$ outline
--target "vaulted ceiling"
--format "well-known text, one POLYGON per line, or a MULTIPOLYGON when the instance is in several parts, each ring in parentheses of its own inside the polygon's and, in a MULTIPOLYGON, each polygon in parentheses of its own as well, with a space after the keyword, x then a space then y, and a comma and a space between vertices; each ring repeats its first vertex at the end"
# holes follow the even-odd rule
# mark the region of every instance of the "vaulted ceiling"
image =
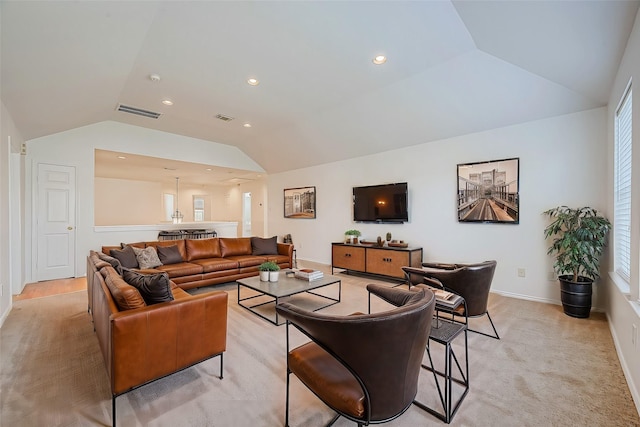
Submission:
POLYGON ((236 146, 271 173, 346 159, 606 105, 610 89, 638 9, 639 1, 590 0, 558 1, 185 1, 1 1, 1 98, 26 140, 102 121, 111 120, 236 146), (116 111, 119 103, 160 113, 158 120, 116 111), (373 65, 372 58, 381 53, 389 58, 384 65, 373 65), (250 77, 260 79, 256 87, 246 83, 250 77), (217 119, 218 114, 234 118, 230 122, 217 119), (172 107, 161 104, 164 98, 173 101, 172 107), (149 78, 152 73, 161 76, 158 82, 149 78))

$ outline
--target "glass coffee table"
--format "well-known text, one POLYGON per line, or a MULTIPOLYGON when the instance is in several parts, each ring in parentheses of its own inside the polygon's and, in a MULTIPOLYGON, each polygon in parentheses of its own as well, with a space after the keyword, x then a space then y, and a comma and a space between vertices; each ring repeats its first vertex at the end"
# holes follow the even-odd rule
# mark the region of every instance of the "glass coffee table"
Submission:
POLYGON ((279 322, 278 314, 275 310, 275 306, 279 303, 281 299, 304 293, 314 295, 330 302, 318 308, 313 309, 314 312, 338 303, 341 299, 341 279, 335 276, 327 275, 319 279, 309 281, 282 274, 287 272, 282 270, 278 282, 264 282, 257 276, 236 280, 238 292, 238 304, 255 314, 276 325, 285 324, 279 322), (332 298, 312 291, 334 284, 338 284, 338 293, 337 298, 332 298), (275 318, 264 315, 255 309, 268 304, 273 304, 275 318), (240 293, 241 287, 249 288, 257 293, 250 296, 241 297, 240 293), (260 302, 252 305, 248 305, 243 302, 267 296, 265 297, 269 297, 267 301, 260 302))

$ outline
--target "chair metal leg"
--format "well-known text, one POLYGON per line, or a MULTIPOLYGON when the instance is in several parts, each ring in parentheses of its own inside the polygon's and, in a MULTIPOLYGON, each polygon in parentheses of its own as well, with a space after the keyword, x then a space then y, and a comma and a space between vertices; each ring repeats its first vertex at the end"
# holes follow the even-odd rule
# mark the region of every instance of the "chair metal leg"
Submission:
POLYGON ((290 344, 289 337, 290 329, 289 331, 290 323, 287 319, 286 324, 286 368, 287 372, 286 383, 286 392, 285 415, 285 427, 289 427, 289 400, 290 380, 290 376, 291 372, 289 368, 289 352, 290 344))
POLYGON ((112 426, 115 427, 116 427, 116 395, 112 395, 112 426))
MULTIPOLYGON (((340 417, 339 413, 338 415, 337 413, 331 421, 327 424, 326 425, 325 427, 329 427, 333 425, 340 417)), ((360 427, 364 425, 358 422, 358 427, 360 427)))
POLYGON ((484 314, 486 314, 489 320, 494 332, 494 335, 489 334, 479 331, 471 329, 468 329, 469 331, 482 335, 495 339, 500 340, 500 338, 493 322, 488 311, 484 314))
POLYGON ((223 379, 223 353, 221 353, 220 356, 220 374, 219 378, 222 379, 223 379))
POLYGON ((290 377, 291 371, 287 368, 286 389, 286 394, 285 415, 285 427, 289 427, 289 421, 288 423, 289 417, 289 395, 290 377))

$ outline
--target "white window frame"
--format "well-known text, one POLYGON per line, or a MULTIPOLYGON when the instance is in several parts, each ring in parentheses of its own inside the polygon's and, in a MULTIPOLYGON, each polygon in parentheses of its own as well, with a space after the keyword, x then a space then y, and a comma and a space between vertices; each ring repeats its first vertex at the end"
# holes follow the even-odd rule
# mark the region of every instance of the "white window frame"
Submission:
POLYGON ((174 212, 174 205, 175 195, 171 193, 164 193, 163 196, 164 216, 164 220, 167 221, 171 222, 172 220, 172 215, 174 212))
POLYGON ((203 222, 205 215, 205 196, 193 196, 194 221, 195 222, 203 222))
POLYGON ((616 110, 614 121, 615 126, 614 147, 614 222, 613 226, 614 256, 614 270, 619 277, 629 285, 631 281, 631 233, 632 175, 632 90, 630 82, 616 110))

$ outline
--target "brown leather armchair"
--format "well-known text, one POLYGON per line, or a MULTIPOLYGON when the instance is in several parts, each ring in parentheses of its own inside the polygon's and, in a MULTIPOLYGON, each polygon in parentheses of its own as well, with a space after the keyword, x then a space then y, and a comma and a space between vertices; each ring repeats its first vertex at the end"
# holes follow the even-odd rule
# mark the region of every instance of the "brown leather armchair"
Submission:
POLYGON ((494 336, 477 330, 469 329, 470 331, 494 338, 500 339, 497 331, 488 311, 488 299, 491 285, 497 263, 495 260, 472 264, 423 263, 423 268, 402 267, 410 287, 419 283, 425 283, 432 286, 444 288, 462 296, 466 302, 466 314, 464 307, 451 313, 455 316, 476 317, 486 315, 490 322, 494 336))
POLYGON ((370 284, 366 289, 399 307, 383 312, 372 314, 355 313, 349 316, 328 315, 308 311, 288 303, 279 303, 276 308, 279 314, 287 319, 287 384, 285 426, 289 425, 289 393, 290 373, 295 374, 303 384, 307 387, 337 414, 328 426, 341 416, 353 421, 360 426, 390 421, 398 417, 408 409, 416 396, 418 378, 425 349, 430 331, 435 301, 433 293, 426 289, 411 291, 370 284), (290 325, 305 334, 311 341, 290 350, 290 325))

